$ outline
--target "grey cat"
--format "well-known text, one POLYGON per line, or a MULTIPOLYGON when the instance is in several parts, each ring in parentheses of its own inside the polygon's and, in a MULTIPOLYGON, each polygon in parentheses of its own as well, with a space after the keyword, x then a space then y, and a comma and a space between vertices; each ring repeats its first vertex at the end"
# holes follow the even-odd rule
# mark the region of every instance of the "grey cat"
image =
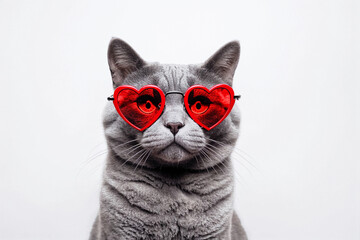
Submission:
MULTIPOLYGON (((234 179, 230 157, 239 133, 240 115, 239 111, 235 106, 229 115, 216 127, 208 131, 202 128, 190 118, 184 107, 183 96, 179 94, 168 94, 166 98, 165 108, 161 116, 148 128, 142 132, 133 128, 120 117, 112 103, 107 104, 104 113, 103 124, 108 147, 108 153, 100 197, 100 209, 91 231, 90 240, 145 239, 233 239, 246 240, 247 237, 238 217, 233 209, 233 197, 234 179)), ((108 58, 114 89, 121 85, 131 85, 139 89, 143 86, 151 84, 160 87, 164 93, 171 91, 179 91, 183 93, 192 85, 199 84, 208 88, 221 83, 231 86, 234 73, 238 63, 240 52, 240 45, 236 41, 226 44, 202 65, 168 65, 147 63, 126 43, 119 39, 112 39, 109 45, 108 58)))

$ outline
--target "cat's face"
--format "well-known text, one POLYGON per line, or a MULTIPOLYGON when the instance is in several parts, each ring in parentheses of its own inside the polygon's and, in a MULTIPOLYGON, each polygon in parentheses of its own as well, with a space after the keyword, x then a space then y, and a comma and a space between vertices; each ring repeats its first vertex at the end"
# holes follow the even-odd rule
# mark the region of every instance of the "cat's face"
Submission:
MULTIPOLYGON (((145 166, 152 167, 161 165, 178 166, 196 169, 210 168, 229 156, 237 138, 239 129, 240 117, 238 109, 234 107, 229 115, 216 127, 208 131, 199 126, 188 114, 185 108, 183 96, 179 94, 170 94, 166 96, 165 107, 161 115, 152 125, 142 132, 134 128, 121 118, 112 103, 107 104, 104 116, 104 122, 105 134, 110 148, 122 159, 137 166, 145 166)), ((143 61, 129 45, 119 39, 113 39, 110 43, 108 54, 110 69, 112 73, 114 89, 121 85, 131 85, 138 89, 146 85, 156 85, 165 93, 172 91, 179 91, 183 93, 192 85, 203 85, 209 89, 216 84, 227 84, 231 86, 234 72, 238 61, 240 48, 238 42, 231 42, 222 48, 203 65, 170 65, 148 64, 143 61)))

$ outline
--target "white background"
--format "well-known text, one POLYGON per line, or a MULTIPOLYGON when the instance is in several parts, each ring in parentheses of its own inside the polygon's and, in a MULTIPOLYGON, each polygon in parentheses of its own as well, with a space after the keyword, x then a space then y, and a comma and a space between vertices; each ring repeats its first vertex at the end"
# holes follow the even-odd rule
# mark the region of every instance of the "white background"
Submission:
POLYGON ((243 95, 237 104, 242 110, 242 131, 234 157, 236 169, 236 207, 251 240, 360 240, 360 155, 359 151, 360 67, 360 14, 359 1, 312 0, 292 1, 178 1, 20 1, 0 0, 0 110, 1 149, 0 166, 0 239, 65 239, 87 239, 98 208, 98 199, 106 147, 102 133, 101 115, 107 96, 113 94, 106 56, 107 46, 112 35, 124 39, 147 61, 166 63, 198 63, 205 60, 225 43, 238 38, 242 47, 241 58, 235 77, 234 91, 243 95))

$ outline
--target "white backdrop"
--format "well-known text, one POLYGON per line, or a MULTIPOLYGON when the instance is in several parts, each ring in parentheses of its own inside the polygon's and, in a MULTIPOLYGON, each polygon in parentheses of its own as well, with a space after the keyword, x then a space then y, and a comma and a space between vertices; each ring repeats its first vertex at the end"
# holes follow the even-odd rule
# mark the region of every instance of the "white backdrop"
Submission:
POLYGON ((113 35, 125 39, 145 60, 166 63, 200 63, 228 41, 238 39, 242 47, 241 57, 235 78, 234 91, 243 95, 237 104, 242 110, 241 136, 234 154, 236 170, 236 207, 251 240, 360 240, 360 184, 359 121, 360 15, 359 0, 250 1, 159 1, 20 1, 0 0, 0 96, 1 100, 0 221, 0 239, 47 239, 87 239, 90 229, 98 208, 98 200, 105 146, 102 130, 101 115, 107 96, 113 94, 106 56, 108 42, 113 35))

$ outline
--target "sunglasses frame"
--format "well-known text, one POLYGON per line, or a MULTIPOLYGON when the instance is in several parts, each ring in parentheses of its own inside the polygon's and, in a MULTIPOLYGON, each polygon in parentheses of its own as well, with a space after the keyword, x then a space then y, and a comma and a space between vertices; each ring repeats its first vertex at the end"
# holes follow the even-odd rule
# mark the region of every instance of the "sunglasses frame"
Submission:
POLYGON ((139 131, 143 131, 152 125, 162 114, 165 107, 166 96, 170 94, 179 94, 185 97, 183 101, 187 112, 191 118, 193 120, 201 127, 209 131, 221 123, 230 113, 236 100, 239 100, 241 97, 241 95, 234 95, 234 91, 229 85, 223 84, 218 84, 209 89, 204 86, 200 85, 194 85, 186 90, 185 94, 179 91, 171 91, 164 93, 158 86, 154 85, 144 85, 141 89, 137 90, 134 86, 128 85, 124 85, 120 86, 115 89, 114 94, 107 98, 108 101, 112 101, 119 115, 130 125, 139 131), (132 90, 137 93, 141 93, 143 90, 151 88, 157 90, 161 98, 161 102, 164 102, 164 104, 160 105, 160 110, 153 118, 154 120, 149 122, 142 128, 140 128, 131 123, 123 114, 120 109, 117 101, 115 100, 121 91, 125 89, 132 90), (189 105, 184 103, 188 101, 189 93, 194 89, 202 89, 208 93, 217 88, 224 88, 230 93, 231 99, 230 105, 229 109, 219 121, 215 124, 210 127, 208 127, 195 117, 194 118, 195 114, 191 111, 189 105))

